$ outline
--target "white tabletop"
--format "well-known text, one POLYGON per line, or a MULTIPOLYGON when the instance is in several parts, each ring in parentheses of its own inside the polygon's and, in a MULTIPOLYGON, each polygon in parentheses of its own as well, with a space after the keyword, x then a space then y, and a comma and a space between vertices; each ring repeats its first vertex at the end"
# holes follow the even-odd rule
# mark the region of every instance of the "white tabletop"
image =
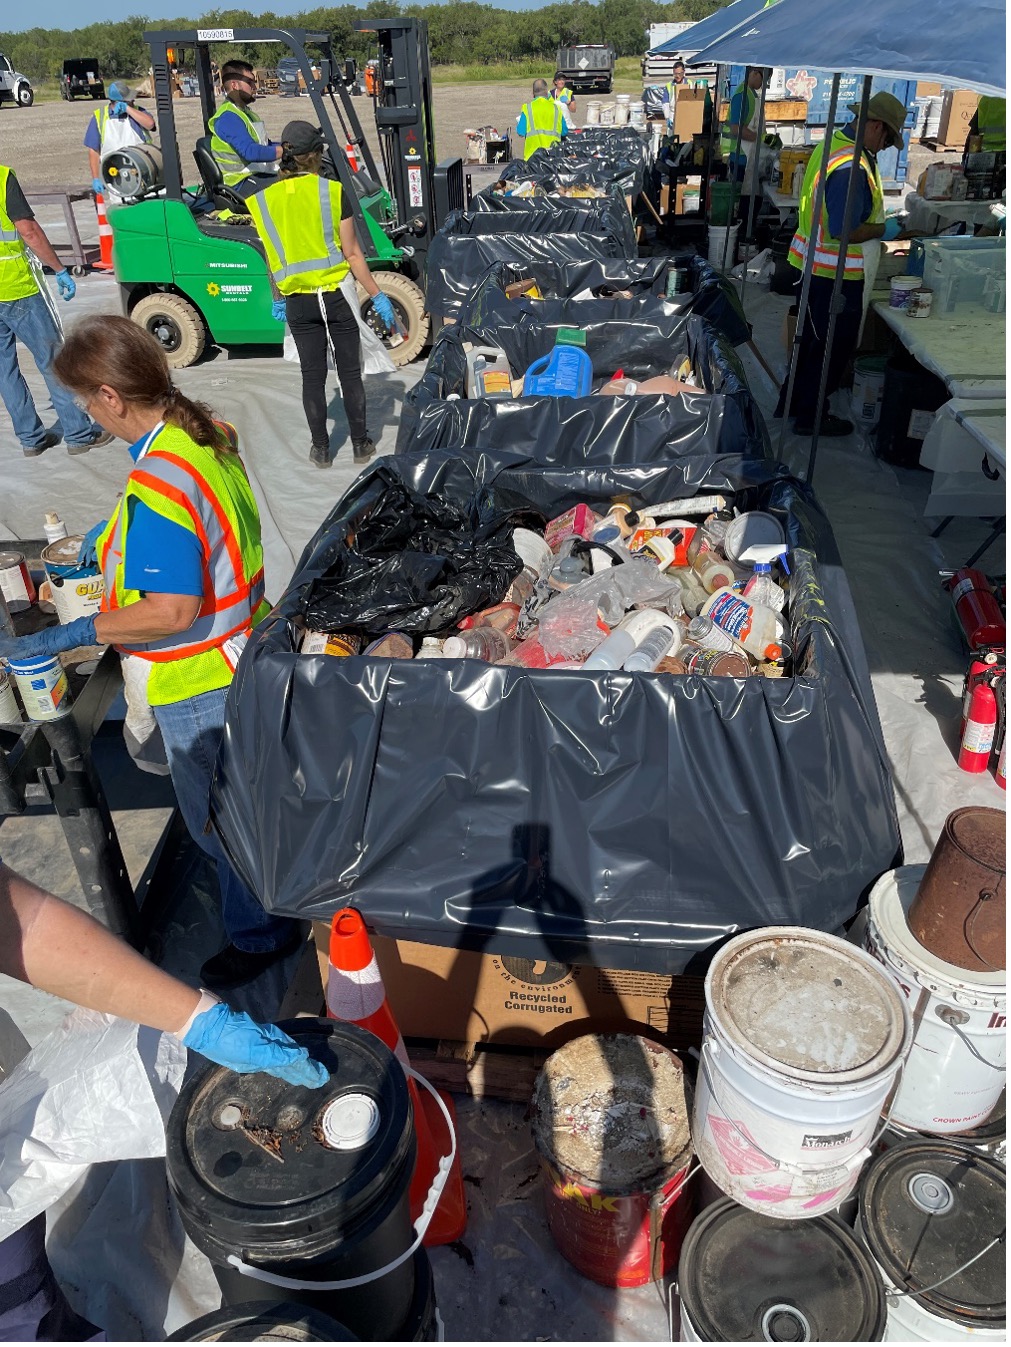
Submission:
POLYGON ((928 516, 969 516, 985 518, 1003 517, 1006 510, 1004 474, 1006 465, 1006 403, 1001 399, 992 401, 952 399, 938 410, 923 442, 919 464, 933 471, 931 490, 924 512, 928 516))
POLYGON ((876 301, 872 307, 896 334, 915 359, 942 379, 953 396, 970 399, 1002 399, 1006 391, 1005 337, 1005 313, 992 314, 975 305, 958 305, 952 314, 910 318, 884 301, 876 301))
POLYGON ((961 221, 972 225, 993 223, 992 201, 970 201, 932 200, 924 198, 915 192, 910 192, 905 199, 905 208, 908 215, 908 228, 916 230, 925 230, 942 228, 949 224, 961 221), (936 218, 938 224, 932 225, 932 218, 936 218))
POLYGON ((766 196, 775 207, 779 210, 782 218, 791 211, 797 211, 799 207, 799 198, 780 191, 769 181, 765 181, 762 186, 766 196))

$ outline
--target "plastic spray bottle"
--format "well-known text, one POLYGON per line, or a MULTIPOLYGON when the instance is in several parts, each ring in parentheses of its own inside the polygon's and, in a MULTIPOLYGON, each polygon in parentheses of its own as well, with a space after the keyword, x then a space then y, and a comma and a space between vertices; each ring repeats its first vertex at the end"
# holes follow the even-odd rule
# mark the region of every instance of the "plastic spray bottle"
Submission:
POLYGON ((655 625, 639 642, 625 660, 623 667, 628 671, 643 672, 652 672, 663 658, 670 654, 675 654, 682 644, 683 630, 680 624, 672 622, 655 625))
POLYGON ((741 555, 741 561, 753 563, 754 567, 753 574, 744 586, 743 594, 754 603, 759 603, 778 612, 782 612, 786 602, 786 595, 783 589, 773 578, 771 572, 772 565, 779 557, 785 570, 789 573, 785 559, 788 548, 785 544, 767 544, 752 546, 741 555))

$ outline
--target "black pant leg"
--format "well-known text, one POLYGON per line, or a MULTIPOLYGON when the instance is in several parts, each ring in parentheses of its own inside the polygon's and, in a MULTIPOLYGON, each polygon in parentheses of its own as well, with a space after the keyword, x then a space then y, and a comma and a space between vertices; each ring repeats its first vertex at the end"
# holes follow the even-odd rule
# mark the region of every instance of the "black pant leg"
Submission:
POLYGON ((289 295, 286 300, 286 319, 297 349, 301 368, 303 405, 314 446, 328 446, 326 378, 327 380, 327 331, 317 294, 289 295))
POLYGON ((361 368, 361 338, 356 318, 340 290, 325 294, 328 327, 352 441, 357 443, 367 438, 366 400, 361 368))

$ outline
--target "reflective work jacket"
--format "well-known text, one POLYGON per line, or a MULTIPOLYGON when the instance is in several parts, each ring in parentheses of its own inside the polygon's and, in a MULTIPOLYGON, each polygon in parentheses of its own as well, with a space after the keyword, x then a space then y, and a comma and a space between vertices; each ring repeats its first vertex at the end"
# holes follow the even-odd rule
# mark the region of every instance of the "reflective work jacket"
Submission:
POLYGON ((6 209, 8 183, 12 170, 5 166, 0 166, 0 303, 13 301, 28 297, 38 292, 39 287, 28 259, 27 249, 6 209))
POLYGON ((524 158, 529 159, 537 149, 549 147, 561 139, 564 116, 561 106, 549 97, 541 96, 534 99, 523 107, 527 133, 524 139, 524 158))
MULTIPOLYGON (((754 92, 750 87, 742 83, 734 93, 734 98, 743 92, 744 96, 744 106, 743 127, 751 129, 757 104, 754 92)), ((732 158, 737 150, 738 132, 724 131, 721 135, 721 152, 724 158, 732 158)), ((745 141, 742 136, 740 154, 750 157, 750 152, 755 143, 745 141)))
POLYGON ((322 290, 336 290, 350 269, 338 242, 342 205, 341 184, 311 173, 280 180, 248 198, 247 205, 264 248, 272 277, 280 293, 285 296, 322 290))
POLYGON ((235 113, 245 124, 251 138, 263 146, 270 143, 264 124, 257 114, 226 99, 210 118, 207 125, 211 135, 210 150, 221 171, 224 184, 232 187, 255 173, 270 173, 276 171, 276 163, 248 163, 230 144, 217 135, 215 127, 218 119, 225 112, 235 113))
MULTIPOLYGON (((107 591, 102 606, 104 612, 126 607, 140 600, 142 593, 125 586, 125 546, 133 503, 137 500, 196 535, 203 554, 204 596, 198 615, 188 630, 151 642, 117 645, 118 650, 152 662, 147 695, 151 705, 170 704, 229 685, 242 642, 270 609, 264 598, 263 561, 258 511, 243 464, 236 453, 221 453, 197 444, 180 428, 167 424, 155 432, 149 448, 130 473, 123 496, 96 547, 107 591)), ((235 443, 234 427, 223 427, 235 443)))
POLYGON ((977 112, 978 131, 982 138, 982 150, 988 152, 1004 152, 1006 148, 1006 100, 998 97, 982 96, 979 101, 977 112))
MULTIPOLYGON (((801 187, 798 228, 792 241, 788 259, 794 267, 803 270, 812 233, 815 197, 823 163, 828 153, 827 175, 852 164, 854 156, 854 142, 840 130, 833 135, 831 147, 811 155, 801 187)), ((813 275, 831 278, 835 276, 839 253, 839 243, 829 232, 827 204, 823 201, 821 215, 814 244, 815 248, 813 275)), ((876 163, 865 150, 861 157, 861 165, 868 178, 872 194, 872 207, 868 222, 877 223, 884 221, 884 192, 876 163)), ((864 270, 863 252, 860 243, 847 246, 844 275, 845 280, 863 280, 864 270)))

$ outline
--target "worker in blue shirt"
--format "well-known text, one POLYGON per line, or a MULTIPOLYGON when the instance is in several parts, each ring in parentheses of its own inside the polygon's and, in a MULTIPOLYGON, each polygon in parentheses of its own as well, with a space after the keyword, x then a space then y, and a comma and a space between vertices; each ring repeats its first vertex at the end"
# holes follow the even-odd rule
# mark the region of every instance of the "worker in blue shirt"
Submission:
POLYGON ((136 106, 134 90, 124 81, 115 81, 108 86, 108 104, 97 108, 88 123, 83 142, 88 151, 93 190, 114 202, 119 196, 102 182, 101 162, 104 155, 130 145, 150 143, 156 125, 154 117, 144 109, 136 106))
POLYGON ((240 60, 225 62, 221 72, 222 85, 227 98, 207 122, 211 136, 211 152, 221 171, 224 184, 244 198, 275 181, 283 146, 269 140, 262 120, 251 108, 257 97, 257 81, 252 65, 240 60))

